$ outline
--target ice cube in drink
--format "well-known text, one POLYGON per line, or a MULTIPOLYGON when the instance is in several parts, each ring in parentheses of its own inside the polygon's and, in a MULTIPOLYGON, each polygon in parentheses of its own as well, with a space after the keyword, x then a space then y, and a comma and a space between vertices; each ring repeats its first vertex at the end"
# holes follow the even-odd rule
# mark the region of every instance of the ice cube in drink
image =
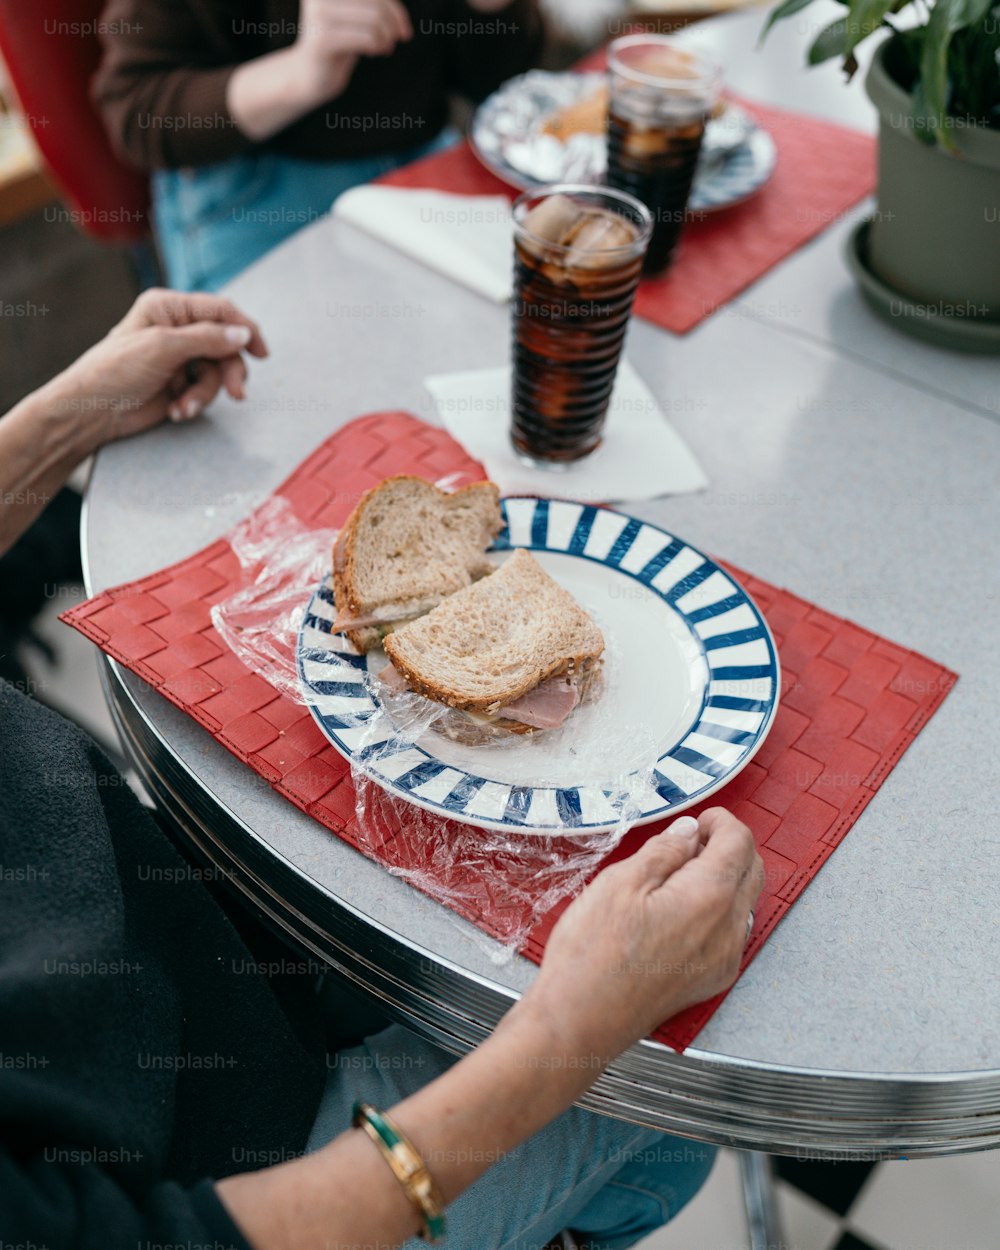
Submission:
POLYGON ((617 214, 598 209, 591 209, 586 211, 566 237, 567 250, 563 264, 567 270, 603 268, 620 263, 620 249, 627 248, 634 244, 637 236, 637 228, 631 222, 617 214))
POLYGON ((530 251, 533 240, 560 246, 583 215, 583 210, 568 196, 556 194, 542 200, 527 213, 521 224, 522 230, 527 237, 526 245, 530 251))

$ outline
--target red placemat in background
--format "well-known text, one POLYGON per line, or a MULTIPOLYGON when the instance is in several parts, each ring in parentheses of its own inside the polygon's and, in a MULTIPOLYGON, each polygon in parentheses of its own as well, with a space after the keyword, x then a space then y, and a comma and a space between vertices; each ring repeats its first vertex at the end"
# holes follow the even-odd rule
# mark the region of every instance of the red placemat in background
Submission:
MULTIPOLYGON (((762 608, 777 641, 782 669, 782 699, 774 727, 752 763, 709 802, 731 807, 753 830, 767 867, 767 884, 756 909, 756 924, 743 963, 745 967, 844 835, 956 680, 947 669, 766 583, 729 568, 762 608)), ((224 537, 184 561, 135 582, 109 590, 65 613, 62 618, 182 709, 289 800, 353 846, 359 845, 354 789, 348 764, 326 740, 305 707, 282 695, 230 653, 210 622, 210 607, 239 588, 242 569, 224 537)), ((278 489, 306 525, 331 529, 341 524, 362 492, 388 475, 405 471, 436 478, 452 473, 457 481, 482 479, 483 469, 446 433, 396 411, 359 418, 330 437, 278 489)), ((438 864, 430 858, 426 836, 408 836, 389 811, 375 837, 365 837, 364 851, 388 867, 420 867, 447 890, 454 908, 485 931, 500 939, 524 926, 523 891, 531 853, 496 859, 490 881, 465 871, 460 859, 438 864)), ((656 1037, 679 1050, 690 1043, 720 1003, 723 996, 682 1013, 657 1031, 656 1037)), ((538 961, 555 916, 550 916, 532 932, 525 954, 538 961)), ((612 858, 632 853, 661 823, 632 830, 612 858)))
MULTIPOLYGON (((686 333, 821 231, 871 191, 875 183, 875 141, 869 136, 834 124, 776 108, 739 101, 775 139, 778 155, 774 176, 759 193, 743 203, 691 222, 684 233, 674 265, 664 276, 642 282, 635 303, 636 315, 676 333, 686 333)), ((386 185, 447 191, 458 194, 516 194, 481 164, 469 144, 464 143, 414 162, 378 179, 386 185)))

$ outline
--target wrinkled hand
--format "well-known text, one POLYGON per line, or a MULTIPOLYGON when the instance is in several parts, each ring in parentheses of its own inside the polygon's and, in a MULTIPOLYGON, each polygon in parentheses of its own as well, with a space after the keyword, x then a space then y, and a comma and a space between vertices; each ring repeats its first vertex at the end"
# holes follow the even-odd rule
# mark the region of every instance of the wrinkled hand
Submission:
POLYGON ((747 919, 763 885, 763 866, 748 828, 723 808, 712 808, 698 818, 682 817, 670 829, 650 839, 637 854, 601 872, 564 913, 549 939, 541 971, 529 993, 550 1018, 560 1019, 564 1035, 582 1052, 614 1057, 675 1012, 728 988, 736 978, 746 937, 747 919))
POLYGON ((299 34, 295 45, 306 71, 322 88, 322 95, 329 100, 344 90, 360 57, 390 56, 398 43, 410 40, 414 34, 408 12, 400 0, 301 0, 299 34))
POLYGON ((87 427, 86 444, 93 450, 107 442, 149 429, 167 416, 176 421, 191 419, 203 411, 223 388, 235 399, 244 399, 247 371, 241 351, 260 358, 269 354, 258 327, 227 300, 215 295, 154 290, 143 293, 122 321, 56 380, 62 410, 74 409, 87 427))

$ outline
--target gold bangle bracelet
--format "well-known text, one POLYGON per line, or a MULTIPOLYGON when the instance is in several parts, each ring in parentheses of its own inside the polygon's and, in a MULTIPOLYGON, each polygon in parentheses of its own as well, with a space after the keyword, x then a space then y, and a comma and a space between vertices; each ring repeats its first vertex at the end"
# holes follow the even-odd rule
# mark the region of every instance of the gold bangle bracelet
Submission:
POLYGON ((407 1137, 389 1117, 369 1104, 358 1102, 353 1108, 352 1125, 363 1129, 386 1160, 420 1218, 421 1226, 418 1234, 432 1245, 443 1240, 446 1229, 443 1198, 423 1158, 407 1137))

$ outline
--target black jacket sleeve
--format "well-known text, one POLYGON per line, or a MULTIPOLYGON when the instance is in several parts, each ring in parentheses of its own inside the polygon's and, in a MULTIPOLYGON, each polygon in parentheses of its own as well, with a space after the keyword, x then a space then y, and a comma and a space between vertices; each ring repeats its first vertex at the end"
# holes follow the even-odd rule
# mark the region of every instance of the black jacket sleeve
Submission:
POLYGON ((174 1246, 192 1250, 253 1250, 216 1196, 215 1186, 206 1181, 186 1190, 167 1181, 153 1186, 138 1202, 97 1165, 56 1161, 60 1154, 52 1148, 48 1153, 53 1161, 38 1156, 19 1164, 0 1150, 0 1221, 6 1245, 45 1246, 52 1250, 133 1250, 149 1246, 174 1246))
POLYGON ((0 681, 0 1245, 33 1245, 51 1250, 137 1250, 166 1245, 245 1248, 243 1240, 215 1196, 213 1180, 247 1169, 245 1159, 290 1158, 304 1148, 325 1077, 321 1023, 315 1007, 304 1006, 301 1021, 289 1015, 197 869, 182 858, 96 746, 80 731, 0 681))

